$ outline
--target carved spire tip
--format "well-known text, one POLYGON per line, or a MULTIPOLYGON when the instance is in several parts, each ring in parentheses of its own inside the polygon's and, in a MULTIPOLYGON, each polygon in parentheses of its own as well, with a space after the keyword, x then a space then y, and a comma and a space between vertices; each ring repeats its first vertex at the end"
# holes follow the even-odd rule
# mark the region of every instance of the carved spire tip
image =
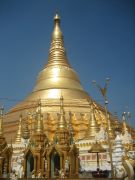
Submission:
POLYGON ((54 22, 59 22, 60 24, 60 17, 57 12, 56 15, 54 17, 54 22))

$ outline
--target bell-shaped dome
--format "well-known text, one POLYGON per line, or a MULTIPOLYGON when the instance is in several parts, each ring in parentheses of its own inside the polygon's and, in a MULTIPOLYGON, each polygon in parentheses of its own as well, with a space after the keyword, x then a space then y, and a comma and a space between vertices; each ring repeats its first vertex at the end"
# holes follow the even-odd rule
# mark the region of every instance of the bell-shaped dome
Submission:
POLYGON ((41 98, 39 99, 58 98, 58 100, 61 96, 61 94, 66 98, 84 99, 89 97, 85 91, 84 91, 82 86, 76 73, 71 67, 67 60, 66 51, 64 47, 63 35, 61 30, 60 27, 60 18, 57 14, 54 18, 54 29, 52 35, 51 45, 49 55, 48 62, 44 69, 39 73, 38 79, 35 87, 30 97, 32 99, 41 98))
POLYGON ((39 73, 37 81, 35 86, 32 92, 27 96, 25 100, 17 105, 12 109, 10 110, 22 109, 32 102, 36 101, 39 99, 43 100, 52 99, 60 99, 61 95, 66 99, 89 99, 89 96, 84 90, 76 73, 69 63, 66 55, 66 51, 64 47, 63 35, 61 30, 60 27, 60 17, 56 14, 54 18, 54 29, 52 35, 51 45, 49 53, 48 62, 42 71, 39 73))

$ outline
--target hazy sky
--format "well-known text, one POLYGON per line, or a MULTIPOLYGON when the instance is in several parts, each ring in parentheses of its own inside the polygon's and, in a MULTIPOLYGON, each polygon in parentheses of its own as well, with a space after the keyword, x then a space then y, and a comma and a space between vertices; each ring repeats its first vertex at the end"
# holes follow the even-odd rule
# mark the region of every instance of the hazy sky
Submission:
POLYGON ((102 98, 98 90, 91 83, 94 78, 103 87, 106 76, 111 78, 107 95, 109 100, 109 109, 112 113, 117 112, 120 119, 123 111, 130 111, 132 116, 131 119, 132 124, 135 128, 135 0, 0 0, 0 105, 4 104, 5 108, 8 109, 26 97, 33 89, 38 74, 47 62, 52 30, 53 30, 53 19, 55 12, 59 12, 61 19, 61 28, 64 35, 64 40, 68 58, 71 65, 77 71, 84 88, 98 103, 102 104, 103 102, 102 98))

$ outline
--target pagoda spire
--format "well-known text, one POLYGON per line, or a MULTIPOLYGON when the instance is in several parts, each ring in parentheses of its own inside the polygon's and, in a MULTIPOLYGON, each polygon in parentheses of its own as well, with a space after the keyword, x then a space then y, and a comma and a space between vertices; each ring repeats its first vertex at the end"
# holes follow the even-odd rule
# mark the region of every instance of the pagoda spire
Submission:
POLYGON ((124 134, 126 131, 128 131, 127 125, 126 122, 126 112, 123 112, 122 117, 122 130, 124 134))
POLYGON ((63 146, 67 145, 65 146, 69 145, 69 132, 67 128, 67 124, 65 118, 65 114, 63 106, 63 98, 61 95, 60 102, 60 112, 59 117, 58 128, 56 133, 57 137, 57 141, 59 142, 56 142, 60 145, 65 145, 63 146))
POLYGON ((62 65, 70 67, 70 63, 69 65, 66 54, 66 51, 64 47, 64 43, 63 36, 62 32, 60 28, 60 17, 57 13, 54 18, 54 29, 52 35, 51 45, 49 54, 48 63, 46 66, 46 67, 54 65, 62 65))
POLYGON ((60 117, 58 127, 58 129, 67 129, 67 127, 65 119, 65 114, 63 106, 63 96, 61 96, 60 101, 60 117))
MULTIPOLYGON (((39 99, 38 104, 38 105, 35 118, 36 122, 35 120, 35 126, 36 126, 34 130, 34 132, 31 136, 31 140, 32 144, 31 144, 33 147, 33 142, 36 147, 40 147, 40 148, 44 146, 44 143, 46 136, 44 132, 43 117, 43 115, 41 109, 41 99, 39 99)), ((35 149, 35 151, 38 151, 38 149, 35 149)))
POLYGON ((21 142, 22 134, 22 114, 20 114, 19 122, 17 134, 16 136, 15 143, 20 143, 21 142))
POLYGON ((110 119, 109 118, 109 114, 108 117, 108 132, 110 136, 111 139, 114 139, 115 135, 114 131, 113 126, 110 119))
POLYGON ((43 115, 41 113, 41 99, 38 103, 38 107, 37 116, 37 122, 36 133, 40 133, 43 134, 43 115))
POLYGON ((86 138, 91 138, 95 139, 95 135, 99 132, 99 125, 98 125, 95 117, 94 110, 90 102, 90 107, 91 109, 89 122, 87 131, 86 132, 86 138))
POLYGON ((30 94, 30 100, 28 97, 29 101, 37 99, 40 97, 42 99, 51 99, 53 98, 59 100, 61 93, 61 91, 66 98, 67 99, 73 99, 71 98, 78 99, 83 99, 88 98, 88 95, 84 90, 76 73, 69 63, 66 55, 66 51, 64 47, 64 43, 63 36, 62 32, 60 28, 60 18, 58 14, 56 14, 54 18, 54 29, 52 33, 52 37, 50 50, 49 53, 48 62, 44 68, 39 74, 36 85, 34 89, 32 94, 30 94))

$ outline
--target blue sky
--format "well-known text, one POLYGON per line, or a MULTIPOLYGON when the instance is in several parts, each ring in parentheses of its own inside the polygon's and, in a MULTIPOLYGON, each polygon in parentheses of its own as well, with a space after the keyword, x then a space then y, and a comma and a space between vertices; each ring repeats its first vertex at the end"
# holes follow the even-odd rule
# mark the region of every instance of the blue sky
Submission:
POLYGON ((106 76, 111 78, 107 94, 109 101, 109 109, 112 113, 117 112, 120 119, 123 111, 131 111, 131 124, 135 127, 135 0, 49 0, 0 0, 0 105, 4 104, 5 108, 8 109, 26 97, 32 90, 36 81, 37 75, 47 62, 52 30, 53 30, 53 19, 55 12, 59 12, 61 19, 61 28, 64 35, 64 40, 68 58, 71 65, 77 71, 84 88, 98 103, 102 104, 103 102, 101 95, 91 82, 94 78, 103 87, 106 76))

